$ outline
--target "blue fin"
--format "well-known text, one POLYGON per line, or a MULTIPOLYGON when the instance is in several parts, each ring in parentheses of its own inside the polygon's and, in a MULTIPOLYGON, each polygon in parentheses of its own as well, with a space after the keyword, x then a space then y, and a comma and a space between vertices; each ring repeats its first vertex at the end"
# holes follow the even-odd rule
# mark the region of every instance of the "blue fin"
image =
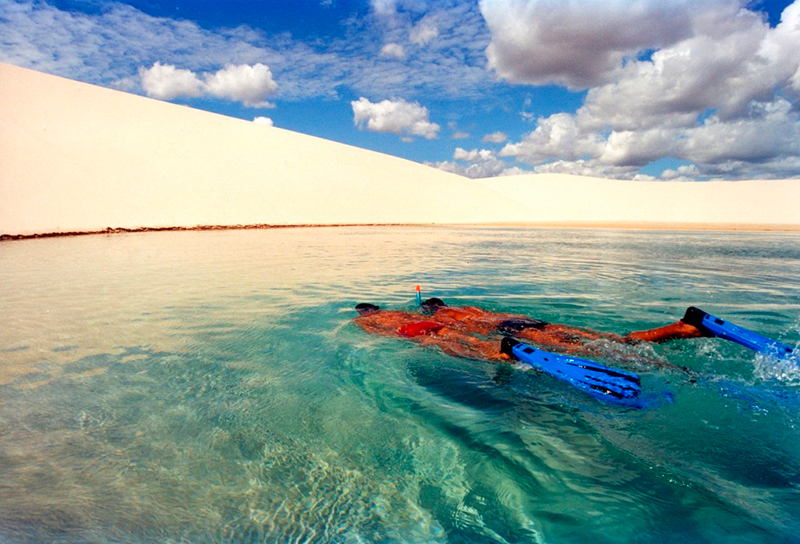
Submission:
POLYGON ((509 356, 570 384, 594 397, 614 403, 627 403, 638 398, 641 389, 639 376, 633 373, 612 368, 590 360, 541 350, 520 342, 512 337, 503 337, 501 351, 509 356))
POLYGON ((695 307, 689 307, 682 321, 714 336, 737 343, 757 352, 763 353, 780 357, 786 357, 793 353, 792 347, 766 337, 707 313, 695 307))

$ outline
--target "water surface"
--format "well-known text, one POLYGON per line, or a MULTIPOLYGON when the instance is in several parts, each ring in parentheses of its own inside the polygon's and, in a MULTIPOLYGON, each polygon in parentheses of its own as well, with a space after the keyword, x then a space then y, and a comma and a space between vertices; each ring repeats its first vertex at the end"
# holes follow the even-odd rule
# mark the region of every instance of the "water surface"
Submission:
POLYGON ((700 339, 653 346, 598 345, 607 363, 639 372, 652 406, 644 411, 608 406, 553 379, 520 368, 452 358, 401 340, 368 336, 350 322, 356 302, 373 302, 394 309, 413 309, 413 285, 422 284, 425 296, 620 333, 675 321, 690 304, 796 346, 800 333, 800 234, 432 228, 325 228, 257 231, 171 232, 22 241, 0 244, 0 538, 5 542, 631 542, 794 542, 800 526, 800 372, 795 361, 780 363, 719 340, 700 339), (652 361, 686 367, 701 375, 693 384, 685 373, 651 365, 652 361))

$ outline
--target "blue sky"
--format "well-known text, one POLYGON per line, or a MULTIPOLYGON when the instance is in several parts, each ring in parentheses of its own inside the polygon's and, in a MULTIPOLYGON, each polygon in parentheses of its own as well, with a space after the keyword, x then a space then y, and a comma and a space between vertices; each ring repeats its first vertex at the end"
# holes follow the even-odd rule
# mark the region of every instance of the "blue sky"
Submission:
POLYGON ((759 2, 728 0, 301 0, 242 0, 212 1, 0 0, 0 61, 309 134, 426 163, 467 176, 482 177, 530 172, 559 172, 625 179, 739 179, 800 177, 800 0, 759 2))

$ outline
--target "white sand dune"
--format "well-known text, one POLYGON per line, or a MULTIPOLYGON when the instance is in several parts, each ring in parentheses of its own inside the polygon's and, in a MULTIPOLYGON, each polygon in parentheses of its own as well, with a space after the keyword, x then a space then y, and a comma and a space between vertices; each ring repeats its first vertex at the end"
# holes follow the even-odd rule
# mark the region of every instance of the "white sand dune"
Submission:
POLYGON ((763 230, 800 230, 800 180, 715 181, 711 182, 642 182, 591 178, 562 174, 512 176, 481 180, 485 185, 525 204, 530 211, 526 221, 554 225, 569 223, 574 225, 601 226, 705 229, 712 228, 763 230))
POLYGON ((0 63, 0 234, 19 235, 118 228, 220 226, 260 224, 289 225, 305 224, 492 223, 624 225, 741 228, 800 228, 800 181, 685 183, 627 182, 557 175, 543 175, 471 180, 412 162, 285 130, 226 117, 69 80, 0 63))

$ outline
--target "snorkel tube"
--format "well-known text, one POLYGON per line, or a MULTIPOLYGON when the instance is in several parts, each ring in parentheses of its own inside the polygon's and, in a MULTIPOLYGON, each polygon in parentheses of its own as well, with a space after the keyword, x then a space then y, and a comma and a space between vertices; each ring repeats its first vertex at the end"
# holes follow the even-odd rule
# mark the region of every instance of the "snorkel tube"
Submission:
POLYGON ((689 307, 682 321, 716 337, 734 342, 760 353, 781 357, 789 357, 795 349, 789 346, 761 335, 712 315, 705 312, 695 307, 689 307))
POLYGON ((416 293, 416 300, 418 307, 421 307, 422 305, 421 289, 420 285, 416 285, 415 289, 416 293))

